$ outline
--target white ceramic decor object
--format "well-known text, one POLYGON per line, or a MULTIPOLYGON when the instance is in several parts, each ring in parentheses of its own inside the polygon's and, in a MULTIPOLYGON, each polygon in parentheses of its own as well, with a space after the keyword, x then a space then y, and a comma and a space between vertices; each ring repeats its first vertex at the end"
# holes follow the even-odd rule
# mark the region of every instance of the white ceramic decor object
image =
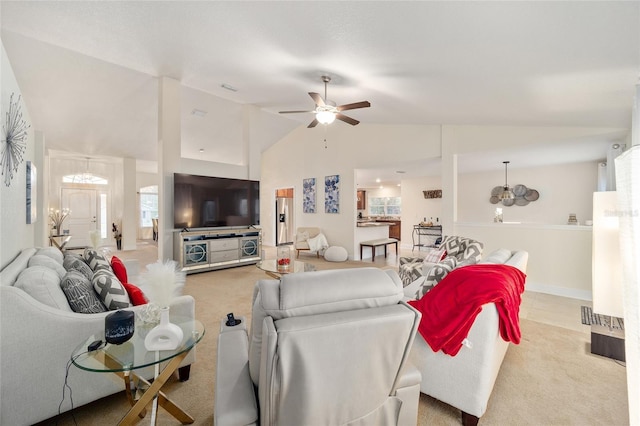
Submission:
POLYGON ((145 348, 150 351, 161 350, 174 350, 181 344, 183 336, 183 332, 181 328, 173 323, 169 322, 169 307, 160 308, 160 324, 150 330, 145 339, 145 348))

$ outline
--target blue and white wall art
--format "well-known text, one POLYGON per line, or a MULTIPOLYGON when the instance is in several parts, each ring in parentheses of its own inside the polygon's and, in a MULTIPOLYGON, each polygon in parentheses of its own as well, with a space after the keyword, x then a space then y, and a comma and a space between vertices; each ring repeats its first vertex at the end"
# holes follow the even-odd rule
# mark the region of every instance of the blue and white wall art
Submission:
POLYGON ((303 180, 303 213, 316 213, 316 178, 308 178, 303 180))
POLYGON ((330 176, 325 176, 325 213, 339 213, 339 206, 340 180, 339 175, 334 175, 330 176))

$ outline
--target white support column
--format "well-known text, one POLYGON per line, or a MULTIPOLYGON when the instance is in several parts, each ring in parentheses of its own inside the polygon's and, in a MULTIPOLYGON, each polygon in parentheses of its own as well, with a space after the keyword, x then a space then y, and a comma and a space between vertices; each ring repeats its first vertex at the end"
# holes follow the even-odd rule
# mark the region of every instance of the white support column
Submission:
POLYGON ((37 168, 36 189, 37 187, 36 199, 31 201, 36 203, 37 209, 37 221, 34 227, 34 247, 44 247, 49 244, 48 237, 48 212, 45 203, 45 196, 48 190, 48 184, 45 184, 47 180, 43 177, 48 175, 48 170, 45 170, 45 143, 44 134, 40 131, 34 131, 34 152, 33 161, 37 168))
POLYGON ((627 392, 629 404, 629 425, 640 425, 640 406, 637 402, 640 398, 640 266, 637 260, 640 254, 640 82, 636 87, 636 91, 633 108, 632 126, 631 133, 632 147, 616 159, 619 219, 620 223, 620 248, 624 273, 624 313, 625 335, 625 350, 627 381, 627 392))
POLYGON ((137 210, 137 206, 138 202, 137 197, 136 172, 136 160, 133 158, 123 158, 123 201, 122 224, 122 250, 132 250, 136 249, 136 243, 138 231, 137 210))
POLYGON ((441 142, 442 164, 441 176, 442 182, 442 231, 443 235, 451 235, 454 231, 454 224, 457 220, 457 205, 458 173, 456 148, 455 144, 447 140, 446 130, 446 126, 441 126, 441 142))
POLYGON ((262 150, 258 141, 260 140, 258 133, 261 127, 257 121, 261 119, 259 108, 254 105, 243 105, 243 158, 247 167, 248 173, 247 178, 253 180, 260 180, 261 172, 261 162, 262 150))
POLYGON ((631 137, 632 145, 640 145, 640 81, 636 86, 636 90, 633 107, 632 114, 632 126, 631 137))
POLYGON ((159 178, 158 199, 159 207, 158 252, 159 260, 173 259, 173 226, 174 222, 173 211, 173 174, 180 171, 181 147, 181 87, 179 81, 166 77, 160 77, 159 82, 158 105, 158 172, 159 178))

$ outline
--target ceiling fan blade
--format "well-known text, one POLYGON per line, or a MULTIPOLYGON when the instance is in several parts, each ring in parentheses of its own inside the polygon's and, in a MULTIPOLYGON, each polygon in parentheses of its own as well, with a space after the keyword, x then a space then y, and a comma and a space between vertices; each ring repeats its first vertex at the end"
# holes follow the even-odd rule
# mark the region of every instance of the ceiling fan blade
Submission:
POLYGON ((343 105, 336 107, 337 112, 338 111, 342 111, 355 109, 362 108, 370 107, 370 102, 368 101, 363 101, 359 102, 343 105))
POLYGON ((324 106, 325 104, 324 100, 323 99, 320 94, 312 92, 309 92, 309 94, 312 98, 316 104, 316 105, 320 106, 324 106))
POLYGON ((282 114, 299 113, 315 113, 315 111, 311 110, 312 111, 295 110, 293 111, 281 111, 278 113, 282 114))
POLYGON ((357 120, 340 113, 336 113, 336 118, 347 123, 355 126, 355 125, 359 124, 359 121, 357 120))
POLYGON ((314 119, 307 127, 307 128, 311 128, 315 127, 319 123, 317 119, 314 119))

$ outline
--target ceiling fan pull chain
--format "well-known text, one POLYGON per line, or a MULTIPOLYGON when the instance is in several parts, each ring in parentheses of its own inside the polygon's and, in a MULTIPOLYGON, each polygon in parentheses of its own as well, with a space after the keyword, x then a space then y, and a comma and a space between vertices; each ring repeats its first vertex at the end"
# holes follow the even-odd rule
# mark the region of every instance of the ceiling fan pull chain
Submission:
POLYGON ((327 149, 327 143, 326 136, 327 130, 327 126, 324 126, 324 131, 325 135, 324 140, 325 145, 324 148, 327 149))

